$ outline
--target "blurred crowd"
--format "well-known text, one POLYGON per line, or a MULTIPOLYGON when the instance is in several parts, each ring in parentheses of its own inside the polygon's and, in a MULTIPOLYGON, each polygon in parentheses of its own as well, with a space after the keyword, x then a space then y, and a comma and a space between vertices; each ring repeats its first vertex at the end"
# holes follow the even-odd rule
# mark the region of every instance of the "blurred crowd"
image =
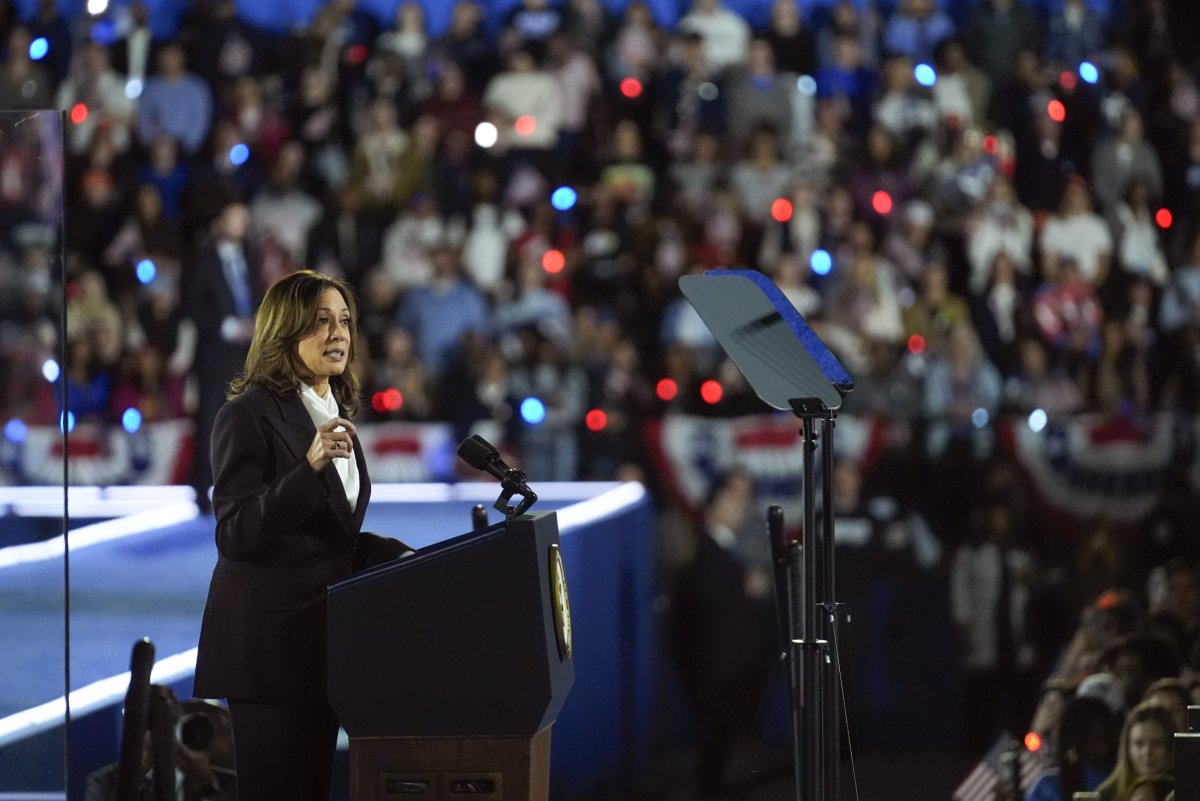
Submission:
MULTIPOLYGON (((676 288, 678 276, 719 268, 757 269, 775 281, 857 380, 845 409, 912 423, 910 449, 951 487, 984 486, 955 497, 973 516, 934 519, 956 552, 955 617, 983 709, 1016 659, 1033 677, 1048 670, 1050 648, 1016 657, 1024 625, 996 627, 994 609, 1027 609, 1009 584, 1054 564, 1075 581, 1083 572, 1062 540, 1032 538, 1037 521, 1003 480, 987 421, 1006 415, 1100 413, 1139 426, 1154 415, 1194 416, 1200 408, 1200 98, 1196 54, 1200 19, 1186 3, 1163 0, 777 0, 746 18, 717 0, 694 0, 669 20, 646 2, 520 0, 501 16, 473 0, 455 1, 447 29, 430 31, 421 3, 405 0, 384 20, 346 0, 331 0, 306 24, 283 34, 248 26, 230 0, 192 2, 172 39, 154 39, 139 0, 95 18, 66 19, 46 0, 26 19, 0 0, 0 109, 63 109, 65 233, 59 243, 39 178, 41 141, 27 129, 8 127, 0 161, 0 209, 35 209, 0 216, 0 348, 6 377, 0 415, 32 424, 54 423, 59 412, 43 367, 56 350, 59 297, 52 291, 60 244, 66 261, 66 379, 75 420, 117 423, 131 406, 147 421, 210 415, 246 344, 254 302, 276 277, 303 266, 344 277, 358 289, 366 420, 443 421, 502 439, 537 480, 634 477, 655 483, 642 426, 671 411, 727 417, 764 409, 676 288), (539 424, 522 423, 520 402, 537 396, 539 424), (699 385, 718 380, 721 396, 701 399, 699 385)), ((1143 597, 1150 576, 1173 556, 1197 557, 1169 535, 1139 562, 1110 558, 1145 537, 1106 547, 1095 533, 1086 550, 1118 585, 1143 597)), ((1071 583, 1066 609, 1094 604, 1071 583)))

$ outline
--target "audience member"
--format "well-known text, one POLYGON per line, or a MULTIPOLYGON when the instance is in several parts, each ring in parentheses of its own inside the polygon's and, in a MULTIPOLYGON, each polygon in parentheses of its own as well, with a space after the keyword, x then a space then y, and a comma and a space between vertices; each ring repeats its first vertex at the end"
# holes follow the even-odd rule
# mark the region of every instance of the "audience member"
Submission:
POLYGON ((144 89, 138 101, 137 128, 138 140, 147 147, 161 134, 167 134, 179 141, 185 153, 190 156, 196 153, 204 143, 213 119, 213 99, 211 90, 201 77, 187 71, 183 46, 174 42, 166 42, 157 54, 157 71, 146 80, 144 89))
POLYGON ((1135 784, 1144 778, 1169 772, 1173 764, 1172 755, 1174 726, 1168 712, 1160 707, 1149 704, 1141 704, 1130 711, 1120 735, 1116 766, 1113 771, 1097 788, 1101 801, 1131 801, 1135 784))

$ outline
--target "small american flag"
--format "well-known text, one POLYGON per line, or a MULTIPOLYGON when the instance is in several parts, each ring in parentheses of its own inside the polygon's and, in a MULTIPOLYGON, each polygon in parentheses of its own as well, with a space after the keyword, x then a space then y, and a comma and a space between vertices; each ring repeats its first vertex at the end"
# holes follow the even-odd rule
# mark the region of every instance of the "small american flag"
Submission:
POLYGON ((1000 801, 1004 799, 1020 799, 1043 771, 1045 766, 1037 754, 1029 750, 1005 732, 953 793, 953 801, 1000 801), (1020 792, 1013 793, 1014 778, 1020 792))

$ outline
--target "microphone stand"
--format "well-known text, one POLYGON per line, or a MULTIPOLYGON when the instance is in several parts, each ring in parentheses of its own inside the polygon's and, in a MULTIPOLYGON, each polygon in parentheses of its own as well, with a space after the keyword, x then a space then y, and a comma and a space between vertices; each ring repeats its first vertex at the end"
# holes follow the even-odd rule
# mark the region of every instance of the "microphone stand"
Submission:
POLYGON ((514 468, 510 468, 505 473, 501 481, 502 490, 493 507, 501 512, 510 520, 519 516, 529 509, 537 500, 537 495, 526 485, 526 474, 521 470, 514 468), (509 504, 514 495, 521 496, 521 501, 514 506, 509 504))

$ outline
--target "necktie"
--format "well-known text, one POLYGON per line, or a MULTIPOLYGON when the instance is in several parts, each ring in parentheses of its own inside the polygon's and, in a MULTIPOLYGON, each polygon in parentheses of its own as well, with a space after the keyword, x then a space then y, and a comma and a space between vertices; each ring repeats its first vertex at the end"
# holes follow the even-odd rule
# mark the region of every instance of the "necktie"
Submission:
POLYGON ((240 249, 235 246, 226 250, 222 259, 225 277, 233 296, 235 314, 240 317, 249 317, 253 311, 253 302, 247 276, 247 271, 245 261, 240 249))

